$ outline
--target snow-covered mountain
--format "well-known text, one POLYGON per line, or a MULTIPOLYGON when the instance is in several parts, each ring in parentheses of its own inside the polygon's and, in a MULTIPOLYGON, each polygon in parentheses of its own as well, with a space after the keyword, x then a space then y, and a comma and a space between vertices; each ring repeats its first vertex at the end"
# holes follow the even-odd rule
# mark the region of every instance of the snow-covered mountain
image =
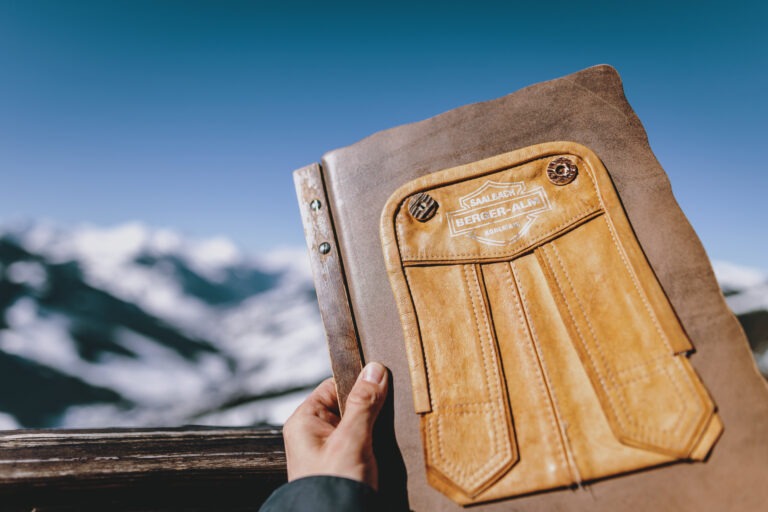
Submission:
POLYGON ((109 229, 88 227, 66 230, 42 224, 9 227, 0 232, 0 387, 0 428, 64 426, 82 427, 201 424, 239 425, 281 423, 312 387, 331 373, 305 249, 275 251, 261 258, 244 256, 228 239, 190 241, 169 230, 153 230, 136 223, 109 229))
MULTIPOLYGON (((0 227, 0 430, 24 427, 176 426, 186 424, 229 425, 280 424, 315 385, 331 373, 306 253, 303 248, 273 251, 258 258, 243 254, 227 239, 189 240, 171 231, 130 224, 107 229, 94 227, 64 229, 40 223, 0 227)), ((728 303, 745 327, 762 372, 768 376, 768 276, 762 272, 718 262, 714 266, 728 303)))
POLYGON ((763 375, 768 378, 768 273, 759 270, 716 261, 713 265, 715 272, 728 304, 731 309, 737 316, 748 338, 759 368, 763 375))

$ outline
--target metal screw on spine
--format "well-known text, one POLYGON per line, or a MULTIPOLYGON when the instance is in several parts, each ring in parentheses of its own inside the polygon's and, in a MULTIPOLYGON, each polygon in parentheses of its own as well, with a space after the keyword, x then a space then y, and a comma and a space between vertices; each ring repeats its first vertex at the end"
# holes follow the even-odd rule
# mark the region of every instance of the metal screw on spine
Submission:
POLYGON ((318 249, 321 254, 328 254, 331 250, 331 246, 328 242, 324 242, 319 245, 318 249))
POLYGON ((577 167, 570 158, 564 157, 557 157, 550 162, 547 167, 547 176, 552 183, 556 185, 565 185, 573 181, 576 177, 578 173, 577 167))
POLYGON ((310 208, 314 211, 319 211, 322 205, 321 204, 320 200, 316 199, 315 199, 310 202, 310 208))
POLYGON ((431 219, 435 214, 439 206, 437 202, 430 196, 426 193, 422 192, 415 195, 410 199, 408 206, 408 211, 414 218, 420 222, 425 222, 431 219))

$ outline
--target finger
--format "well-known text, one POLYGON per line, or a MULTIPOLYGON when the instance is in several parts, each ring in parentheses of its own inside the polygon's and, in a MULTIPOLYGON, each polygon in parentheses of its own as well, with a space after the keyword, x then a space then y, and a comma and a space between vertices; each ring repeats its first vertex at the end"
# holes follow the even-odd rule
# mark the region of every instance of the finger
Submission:
POLYGON ((329 377, 316 387, 314 391, 310 394, 309 398, 312 402, 321 406, 326 409, 331 411, 338 415, 339 411, 338 397, 335 382, 333 377, 329 377))
POLYGON ((302 430, 307 423, 316 421, 317 417, 329 423, 335 427, 339 420, 338 403, 335 386, 333 378, 329 378, 320 383, 297 408, 286 421, 283 428, 284 434, 290 433, 295 429, 302 430))
POLYGON ((328 378, 316 387, 305 400, 296 410, 294 414, 298 416, 316 416, 323 412, 328 411, 335 415, 339 415, 338 400, 334 380, 333 378, 328 378))
POLYGON ((296 446, 317 445, 334 430, 340 420, 338 413, 338 402, 333 378, 328 378, 317 386, 286 421, 283 426, 283 435, 286 440, 286 447, 289 443, 296 446))
POLYGON ((367 365, 358 377, 347 399, 345 412, 334 435, 347 440, 348 443, 361 447, 366 443, 370 442, 374 423, 381 409, 386 397, 388 386, 387 369, 379 363, 374 362, 367 365))

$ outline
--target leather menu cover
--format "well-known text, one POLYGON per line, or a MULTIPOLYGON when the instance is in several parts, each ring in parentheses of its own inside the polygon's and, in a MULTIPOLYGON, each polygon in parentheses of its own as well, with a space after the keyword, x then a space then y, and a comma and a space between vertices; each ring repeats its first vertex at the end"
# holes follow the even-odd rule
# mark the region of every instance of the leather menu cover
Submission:
POLYGON ((591 150, 572 142, 542 144, 424 176, 396 190, 382 212, 381 233, 384 257, 403 326, 415 408, 419 412, 428 482, 460 504, 470 504, 571 485, 682 459, 704 459, 723 430, 715 406, 686 357, 693 348, 634 237, 606 170, 591 150))
MULTIPOLYGON (((362 361, 379 361, 391 369, 391 408, 377 427, 395 430, 391 449, 377 451, 382 500, 407 491, 407 507, 417 512, 462 511, 464 507, 436 488, 427 468, 421 417, 433 398, 411 377, 416 374, 407 354, 399 307, 391 288, 379 234, 381 215, 389 199, 399 188, 434 173, 556 141, 571 141, 588 149, 612 183, 632 237, 620 235, 623 247, 632 238, 686 335, 670 342, 672 350, 659 351, 660 360, 685 360, 692 371, 682 369, 694 390, 682 391, 690 398, 705 390, 725 428, 704 462, 653 465, 652 459, 678 459, 690 440, 690 459, 701 459, 711 427, 694 442, 699 422, 681 413, 688 433, 675 439, 644 439, 619 410, 612 418, 603 404, 622 395, 627 386, 646 390, 632 397, 646 396, 647 388, 658 388, 674 410, 682 409, 668 391, 666 370, 647 371, 613 353, 610 360, 592 367, 583 363, 585 352, 595 346, 585 331, 583 346, 575 329, 590 330, 576 309, 574 323, 534 321, 534 329, 543 323, 565 342, 554 347, 538 344, 547 372, 528 364, 510 364, 510 358, 538 359, 535 344, 521 345, 517 354, 501 346, 497 353, 485 352, 488 363, 495 357, 504 373, 514 366, 521 374, 502 373, 488 366, 488 380, 500 386, 485 396, 491 404, 508 395, 508 405, 487 413, 512 435, 496 450, 502 455, 487 468, 486 476, 460 483, 465 500, 475 500, 523 468, 536 431, 568 437, 572 452, 548 454, 551 459, 567 458, 555 466, 552 488, 472 505, 471 510, 538 512, 561 510, 572 512, 628 510, 661 512, 682 511, 763 510, 768 500, 768 386, 757 370, 739 322, 727 308, 703 248, 675 200, 667 176, 652 153, 643 126, 625 98, 619 74, 610 66, 597 66, 561 78, 537 84, 495 100, 461 107, 427 120, 390 129, 324 155, 321 162, 296 172, 296 180, 313 175, 313 186, 300 188, 299 197, 316 282, 320 304, 338 383, 345 389, 354 379, 362 361), (584 423, 600 428, 589 436, 572 435, 571 423, 535 426, 552 421, 546 416, 518 419, 521 398, 544 395, 543 376, 555 375, 550 386, 574 383, 556 395, 562 416, 585 415, 584 423), (614 468, 621 475, 599 478, 599 464, 586 458, 570 459, 579 452, 605 457, 611 449, 635 450, 647 458, 642 469, 614 468), (609 385, 601 397, 590 379, 621 369, 628 385, 609 385), (539 386, 509 385, 513 379, 539 386), (560 486, 559 482, 579 480, 583 484, 560 486), (686 339, 696 349, 688 354, 686 339), (637 444, 660 445, 649 450, 637 444), (325 226, 317 234, 313 223, 325 226)), ((513 263, 527 303, 553 301, 545 308, 561 317, 562 302, 575 300, 557 260, 558 254, 574 281, 565 238, 582 228, 604 230, 606 214, 598 214, 566 233, 554 249, 517 257, 513 263), (551 287, 554 276, 562 282, 561 290, 551 287), (530 286, 539 280, 547 286, 530 286)), ((512 266, 499 262, 468 263, 452 278, 469 281, 468 289, 478 290, 481 275, 486 294, 496 289, 492 281, 509 280, 512 266)), ((526 339, 528 335, 510 314, 508 325, 494 325, 492 332, 526 339)), ((518 311, 526 307, 519 286, 509 300, 487 299, 518 311)), ((640 400, 626 406, 636 416, 655 407, 640 400)), ((481 330, 473 343, 478 352, 493 345, 481 330)), ((416 204, 417 214, 429 216, 432 208, 416 204)), ((650 419, 661 430, 671 417, 650 419)), ((553 439, 544 445, 559 450, 563 443, 553 439)), ((446 289, 443 296, 459 295, 456 289, 446 289)), ((478 460, 490 451, 477 449, 478 460)), ((471 364, 482 364, 482 357, 474 357, 471 364)), ((536 330, 537 339, 549 334, 536 330)), ((586 308, 588 297, 578 297, 586 308)), ((480 294, 473 292, 477 306, 480 294)))

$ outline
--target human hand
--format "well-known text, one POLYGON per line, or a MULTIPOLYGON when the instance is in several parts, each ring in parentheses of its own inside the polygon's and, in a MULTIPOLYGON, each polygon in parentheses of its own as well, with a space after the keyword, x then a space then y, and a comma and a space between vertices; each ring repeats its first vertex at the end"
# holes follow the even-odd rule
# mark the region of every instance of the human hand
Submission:
POLYGON ((338 401, 334 380, 330 378, 321 383, 287 420, 283 428, 289 481, 312 475, 331 475, 345 477, 365 483, 378 490, 378 470, 372 446, 372 434, 375 421, 386 398, 388 383, 386 368, 378 363, 369 363, 360 374, 347 399, 344 417, 340 419, 338 401))

